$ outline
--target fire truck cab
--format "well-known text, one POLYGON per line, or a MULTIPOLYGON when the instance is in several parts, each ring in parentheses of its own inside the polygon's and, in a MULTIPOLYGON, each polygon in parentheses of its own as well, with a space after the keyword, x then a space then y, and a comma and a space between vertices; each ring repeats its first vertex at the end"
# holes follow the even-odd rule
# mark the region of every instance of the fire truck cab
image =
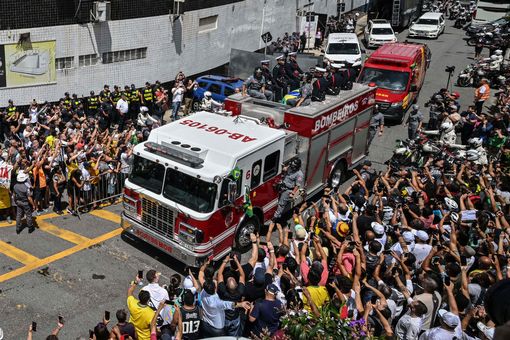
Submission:
POLYGON ((375 88, 355 83, 353 89, 336 96, 328 96, 324 102, 314 102, 308 106, 293 108, 282 104, 264 101, 237 94, 226 99, 225 107, 233 116, 222 116, 214 113, 200 112, 153 130, 147 140, 134 148, 133 170, 125 183, 124 202, 121 224, 125 231, 149 243, 188 265, 198 266, 208 257, 218 260, 230 252, 233 246, 243 251, 251 248, 250 233, 256 230, 273 217, 279 198, 278 186, 284 165, 297 157, 301 158, 305 182, 303 195, 297 198, 295 204, 299 204, 305 197, 319 192, 328 184, 338 186, 349 168, 353 167, 366 157, 368 129, 375 101, 375 88))

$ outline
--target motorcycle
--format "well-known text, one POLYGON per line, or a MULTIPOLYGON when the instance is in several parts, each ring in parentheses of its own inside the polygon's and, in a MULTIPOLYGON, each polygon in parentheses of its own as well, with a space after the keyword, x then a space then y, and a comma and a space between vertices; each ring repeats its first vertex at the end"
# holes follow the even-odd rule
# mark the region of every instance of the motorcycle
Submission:
POLYGON ((459 14, 459 15, 456 19, 454 25, 455 28, 462 28, 466 25, 467 21, 467 15, 465 14, 459 14))
POLYGON ((454 6, 451 10, 450 8, 449 19, 452 20, 456 19, 459 15, 460 11, 460 7, 458 6, 454 6))

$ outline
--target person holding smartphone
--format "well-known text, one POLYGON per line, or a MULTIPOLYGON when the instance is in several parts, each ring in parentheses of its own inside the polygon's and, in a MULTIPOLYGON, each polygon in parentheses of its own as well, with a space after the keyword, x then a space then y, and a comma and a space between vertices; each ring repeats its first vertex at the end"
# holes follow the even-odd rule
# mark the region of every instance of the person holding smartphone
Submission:
POLYGON ((133 295, 134 291, 136 287, 141 280, 141 278, 137 275, 130 285, 127 292, 127 304, 130 315, 130 322, 134 325, 138 339, 139 340, 150 340, 151 334, 151 330, 150 325, 155 313, 148 304, 150 300, 151 296, 149 292, 145 290, 140 290, 137 300, 133 295))

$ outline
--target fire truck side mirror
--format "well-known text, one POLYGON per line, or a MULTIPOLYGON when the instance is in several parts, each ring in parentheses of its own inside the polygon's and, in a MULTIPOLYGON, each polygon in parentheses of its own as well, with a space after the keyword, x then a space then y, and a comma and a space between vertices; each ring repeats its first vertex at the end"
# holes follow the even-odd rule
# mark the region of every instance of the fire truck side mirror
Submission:
POLYGON ((236 199, 237 193, 237 183, 233 181, 230 181, 228 184, 228 189, 227 198, 230 204, 234 204, 236 199))

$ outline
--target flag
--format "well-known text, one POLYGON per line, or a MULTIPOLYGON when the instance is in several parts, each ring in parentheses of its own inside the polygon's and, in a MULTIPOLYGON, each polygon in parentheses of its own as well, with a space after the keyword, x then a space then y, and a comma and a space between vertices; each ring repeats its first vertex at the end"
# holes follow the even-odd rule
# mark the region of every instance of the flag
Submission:
POLYGON ((244 201, 243 208, 245 212, 245 213, 248 217, 252 217, 253 215, 253 207, 251 202, 249 190, 246 190, 246 192, 244 196, 244 201))

